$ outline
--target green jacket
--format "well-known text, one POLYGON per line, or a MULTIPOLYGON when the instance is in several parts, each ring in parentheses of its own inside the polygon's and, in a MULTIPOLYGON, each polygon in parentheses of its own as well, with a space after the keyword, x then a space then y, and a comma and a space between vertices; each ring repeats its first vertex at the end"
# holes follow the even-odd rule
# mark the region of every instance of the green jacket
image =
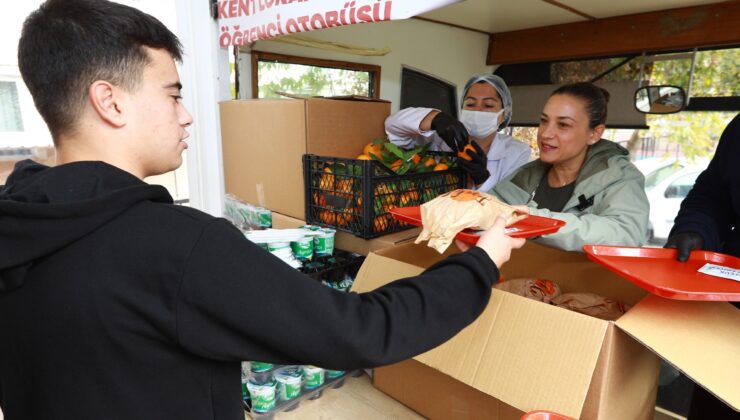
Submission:
POLYGON ((490 192, 508 204, 527 204, 530 208, 530 214, 562 220, 567 223, 556 233, 543 236, 536 240, 542 244, 567 250, 581 251, 584 244, 599 244, 633 246, 641 246, 646 242, 649 213, 649 203, 644 190, 644 176, 629 160, 628 151, 614 142, 602 139, 588 149, 584 164, 578 176, 573 194, 564 207, 563 212, 552 212, 546 209, 539 209, 533 195, 550 165, 537 160, 524 165, 512 174, 499 182, 490 192), (593 198, 593 204, 584 209, 578 199, 582 194, 587 201, 593 198))

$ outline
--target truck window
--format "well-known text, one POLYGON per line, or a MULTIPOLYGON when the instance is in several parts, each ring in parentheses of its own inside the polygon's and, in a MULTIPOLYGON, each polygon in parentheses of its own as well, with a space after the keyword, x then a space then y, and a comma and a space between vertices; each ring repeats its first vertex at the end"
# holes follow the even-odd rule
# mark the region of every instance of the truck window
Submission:
POLYGON ((379 98, 380 67, 366 64, 314 59, 310 58, 252 51, 252 91, 255 98, 281 98, 280 92, 303 96, 347 96, 351 95, 375 98, 379 98))
POLYGON ((0 81, 0 132, 12 132, 23 131, 23 122, 21 117, 17 86, 15 81, 0 81))

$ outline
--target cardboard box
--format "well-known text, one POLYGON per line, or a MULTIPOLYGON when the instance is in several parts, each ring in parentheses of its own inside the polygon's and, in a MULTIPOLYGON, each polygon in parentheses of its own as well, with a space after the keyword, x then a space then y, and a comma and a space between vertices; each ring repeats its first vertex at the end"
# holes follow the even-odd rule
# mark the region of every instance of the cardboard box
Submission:
POLYGON ((384 121, 390 112, 390 103, 386 101, 350 100, 313 98, 309 99, 260 99, 227 101, 220 104, 225 190, 249 202, 298 219, 305 219, 304 190, 302 157, 305 153, 348 158, 353 158, 362 153, 363 147, 375 138, 384 136, 384 121))
MULTIPOLYGON (((556 281, 564 292, 590 292, 613 298, 634 306, 616 322, 605 321, 494 289, 490 303, 480 318, 446 343, 407 362, 375 370, 375 383, 377 387, 425 416, 432 418, 489 418, 516 419, 523 411, 548 410, 580 419, 653 419, 659 361, 653 350, 732 406, 740 408, 740 392, 736 386, 740 374, 740 311, 726 303, 673 301, 648 295, 641 289, 591 261, 583 253, 567 252, 529 242, 522 249, 513 251, 511 260, 501 269, 505 278, 538 277, 556 281)), ((413 276, 443 257, 424 245, 408 244, 378 251, 369 255, 358 274, 353 291, 367 291, 400 277, 413 276)))
POLYGON ((414 359, 411 359, 400 363, 374 370, 373 381, 374 386, 389 395, 395 398, 425 417, 432 419, 456 419, 479 420, 502 419, 520 420, 523 412, 449 376, 414 359))
POLYGON ((401 231, 371 239, 362 239, 350 233, 338 231, 335 236, 335 247, 340 249, 357 253, 365 256, 372 252, 387 248, 393 247, 401 244, 412 243, 418 236, 422 228, 412 228, 412 229, 401 231))
MULTIPOLYGON (((335 235, 335 248, 367 256, 371 252, 405 243, 413 242, 421 231, 420 227, 402 231, 376 238, 367 240, 358 237, 346 232, 337 232, 335 235)), ((307 224, 304 220, 292 217, 282 214, 276 212, 272 212, 272 227, 276 229, 289 229, 298 228, 307 224)))
POLYGON ((295 229, 305 225, 307 224, 304 220, 284 215, 273 211, 272 214, 272 228, 277 229, 295 229))

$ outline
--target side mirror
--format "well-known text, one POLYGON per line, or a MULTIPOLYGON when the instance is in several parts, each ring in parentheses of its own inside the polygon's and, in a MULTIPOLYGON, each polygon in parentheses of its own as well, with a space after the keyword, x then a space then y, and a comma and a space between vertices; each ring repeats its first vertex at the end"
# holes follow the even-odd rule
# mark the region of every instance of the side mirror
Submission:
POLYGON ((664 197, 667 198, 679 198, 679 190, 677 186, 673 185, 672 185, 668 187, 667 187, 664 193, 664 197))
POLYGON ((647 86, 637 89, 635 93, 635 107, 638 112, 652 114, 667 114, 679 112, 685 107, 686 101, 686 94, 683 88, 677 86, 665 85, 657 85, 655 86, 647 86))

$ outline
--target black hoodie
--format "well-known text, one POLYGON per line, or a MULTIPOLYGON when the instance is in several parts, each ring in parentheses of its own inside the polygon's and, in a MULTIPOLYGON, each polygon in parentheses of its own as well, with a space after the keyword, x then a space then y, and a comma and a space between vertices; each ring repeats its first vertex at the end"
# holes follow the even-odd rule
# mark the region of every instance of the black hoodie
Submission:
POLYGON ((239 360, 250 360, 317 365, 337 369, 371 367, 400 361, 441 344, 475 319, 486 306, 499 271, 484 252, 477 247, 442 261, 417 278, 399 280, 368 294, 344 294, 322 286, 252 243, 226 221, 186 207, 175 206, 165 188, 149 185, 126 172, 101 162, 79 162, 49 168, 28 160, 19 163, 0 193, 0 405, 7 419, 242 419, 239 360))

